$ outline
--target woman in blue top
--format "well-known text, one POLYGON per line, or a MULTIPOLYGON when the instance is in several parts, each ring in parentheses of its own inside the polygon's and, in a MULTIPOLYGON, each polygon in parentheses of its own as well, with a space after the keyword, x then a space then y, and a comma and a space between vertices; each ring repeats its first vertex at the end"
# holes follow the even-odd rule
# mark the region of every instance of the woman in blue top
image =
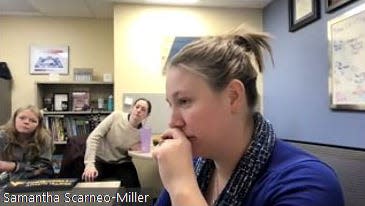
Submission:
POLYGON ((291 206, 322 206, 326 205, 337 206, 343 206, 344 202, 341 187, 334 172, 330 167, 313 156, 276 138, 273 126, 259 113, 255 111, 258 95, 256 87, 257 69, 261 72, 263 68, 263 49, 271 53, 270 45, 267 43, 268 35, 259 33, 250 33, 240 28, 226 35, 207 37, 191 43, 183 48, 169 63, 166 68, 166 96, 172 110, 170 129, 164 132, 161 143, 153 152, 153 156, 157 160, 160 176, 165 189, 157 201, 156 205, 174 205, 178 206, 191 205, 197 206, 204 205, 217 205, 276 206, 282 205, 291 206))

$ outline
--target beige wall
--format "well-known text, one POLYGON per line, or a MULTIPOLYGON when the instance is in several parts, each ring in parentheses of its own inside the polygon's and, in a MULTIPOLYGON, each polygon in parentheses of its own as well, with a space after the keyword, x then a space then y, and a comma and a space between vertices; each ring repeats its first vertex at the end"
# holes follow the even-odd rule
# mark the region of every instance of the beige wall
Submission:
POLYGON ((69 46, 69 75, 61 75, 60 80, 73 80, 73 68, 85 67, 90 68, 94 68, 94 73, 97 79, 101 81, 103 73, 112 73, 114 65, 113 44, 113 19, 104 20, 81 18, 61 18, 39 17, 26 17, 0 16, 0 61, 6 61, 12 73, 14 79, 12 93, 12 109, 15 110, 16 108, 25 104, 36 104, 36 90, 35 81, 48 81, 48 75, 29 75, 29 49, 30 45, 52 46, 65 45, 69 46))
MULTIPOLYGON (((262 31, 262 10, 256 9, 227 9, 207 8, 175 7, 151 6, 127 4, 119 4, 114 7, 114 54, 115 63, 114 72, 115 80, 116 109, 122 109, 121 99, 124 93, 128 92, 155 93, 165 93, 165 79, 161 71, 161 58, 165 55, 164 44, 169 37, 180 36, 197 36, 217 34, 227 31, 243 23, 259 31, 262 31)), ((262 88, 260 83, 259 88, 262 88)))
POLYGON ((11 69, 14 79, 12 94, 13 110, 24 104, 36 104, 35 86, 34 81, 48 81, 48 75, 29 75, 29 45, 68 45, 70 49, 69 66, 69 75, 62 75, 60 80, 72 80, 73 67, 92 67, 97 80, 102 79, 102 73, 114 72, 115 81, 116 109, 121 109, 121 98, 124 92, 164 93, 164 88, 165 79, 161 72, 162 63, 161 58, 166 55, 165 40, 175 36, 198 36, 221 33, 243 23, 257 30, 262 31, 262 10, 254 9, 231 9, 176 7, 148 6, 127 4, 120 4, 115 6, 114 13, 114 43, 113 39, 113 21, 82 18, 19 17, 9 16, 0 16, 0 61, 6 61, 11 69))

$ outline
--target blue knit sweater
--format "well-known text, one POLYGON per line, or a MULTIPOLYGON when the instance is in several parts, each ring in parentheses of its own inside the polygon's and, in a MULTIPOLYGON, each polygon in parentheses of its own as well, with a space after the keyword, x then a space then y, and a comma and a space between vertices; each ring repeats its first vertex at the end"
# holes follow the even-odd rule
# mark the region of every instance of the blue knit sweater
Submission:
MULTIPOLYGON (((269 161, 267 169, 262 173, 253 186, 246 199, 239 205, 252 206, 277 206, 281 205, 290 206, 323 206, 327 205, 336 206, 344 206, 344 200, 341 187, 334 171, 329 166, 310 154, 281 140, 277 139, 275 145, 273 153, 269 161)), ((156 203, 159 206, 166 206, 171 205, 170 198, 166 190, 163 190, 156 203)))

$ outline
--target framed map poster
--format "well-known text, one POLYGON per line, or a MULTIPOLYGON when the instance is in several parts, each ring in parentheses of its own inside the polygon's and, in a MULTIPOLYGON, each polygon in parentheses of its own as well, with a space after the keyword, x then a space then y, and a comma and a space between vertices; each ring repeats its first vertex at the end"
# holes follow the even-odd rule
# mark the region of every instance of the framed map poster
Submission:
POLYGON ((53 73, 64 74, 68 74, 68 67, 69 61, 68 63, 69 53, 68 46, 60 46, 56 47, 48 46, 30 46, 30 74, 48 74, 53 73))

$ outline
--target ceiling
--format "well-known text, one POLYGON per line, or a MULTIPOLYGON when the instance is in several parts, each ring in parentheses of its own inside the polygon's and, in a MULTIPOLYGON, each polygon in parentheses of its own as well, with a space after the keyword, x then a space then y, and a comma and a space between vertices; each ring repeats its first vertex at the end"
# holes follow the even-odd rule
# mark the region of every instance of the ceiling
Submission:
POLYGON ((158 0, 161 2, 156 3, 157 0, 0 0, 0 15, 11 15, 34 16, 48 16, 71 17, 107 18, 113 18, 113 4, 118 3, 128 3, 147 4, 170 5, 193 6, 217 7, 234 8, 264 8, 271 0, 201 0, 197 3, 160 3, 168 0, 158 0))

